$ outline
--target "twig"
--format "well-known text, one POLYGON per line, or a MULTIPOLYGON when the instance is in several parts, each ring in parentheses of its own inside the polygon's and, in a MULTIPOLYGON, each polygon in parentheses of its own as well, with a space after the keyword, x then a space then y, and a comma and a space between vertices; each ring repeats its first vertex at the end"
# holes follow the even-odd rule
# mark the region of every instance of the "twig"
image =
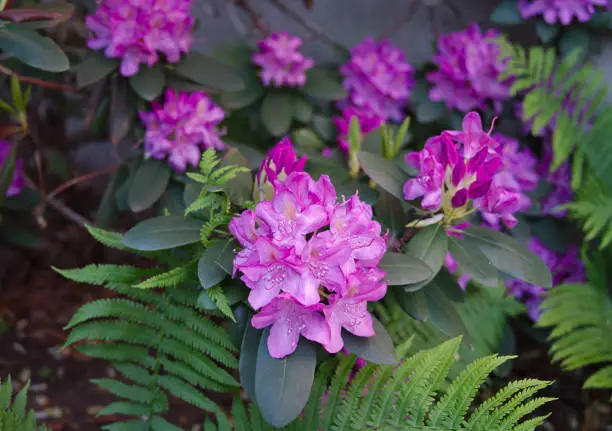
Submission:
POLYGON ((428 19, 434 38, 435 42, 439 39, 440 33, 437 22, 436 23, 434 8, 428 8, 428 19))
POLYGON ((79 90, 78 88, 70 85, 51 82, 46 81, 36 78, 31 77, 21 76, 12 70, 0 64, 0 73, 3 73, 9 76, 16 76, 19 80, 19 81, 52 89, 63 91, 74 92, 79 90))
POLYGON ((111 173, 117 170, 122 165, 118 164, 105 169, 98 171, 93 172, 76 177, 75 177, 70 180, 65 182, 59 186, 46 196, 51 199, 64 191, 69 188, 73 186, 97 177, 111 173))
POLYGON ((269 28, 265 25, 262 19, 259 15, 251 6, 248 0, 234 0, 234 3, 239 7, 243 9, 249 16, 254 26, 261 32, 263 36, 267 36, 270 32, 269 28))
POLYGON ((416 14, 418 7, 421 3, 417 0, 412 0, 411 4, 408 7, 406 15, 402 16, 379 36, 378 40, 388 39, 397 31, 408 24, 416 14))
POLYGON ((295 11, 288 6, 281 0, 269 0, 278 10, 294 20, 319 38, 339 48, 346 49, 342 44, 334 40, 324 32, 322 28, 315 23, 307 19, 300 14, 295 11))

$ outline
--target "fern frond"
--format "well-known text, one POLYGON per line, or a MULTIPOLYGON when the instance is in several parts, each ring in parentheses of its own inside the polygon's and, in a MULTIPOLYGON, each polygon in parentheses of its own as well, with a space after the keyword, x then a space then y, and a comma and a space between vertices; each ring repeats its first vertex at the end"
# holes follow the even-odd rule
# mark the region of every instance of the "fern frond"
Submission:
POLYGON ((218 186, 224 185, 242 173, 249 173, 250 169, 244 166, 228 165, 220 168, 215 171, 210 177, 211 184, 218 186))
POLYGON ((94 227, 95 226, 85 225, 85 227, 92 236, 99 242, 107 247, 120 250, 129 250, 122 242, 122 236, 121 234, 94 227))
POLYGON ((222 213, 213 215, 201 228, 200 233, 201 242, 206 246, 209 245, 213 232, 218 228, 225 226, 232 220, 232 216, 228 214, 220 214, 222 213))
POLYGON ((550 351, 553 361, 558 361, 565 370, 572 370, 589 365, 604 364, 603 368, 589 378, 584 384, 584 388, 612 388, 612 340, 609 335, 612 331, 612 301, 605 282, 597 281, 590 275, 591 282, 587 284, 567 284, 556 287, 548 292, 545 300, 541 306, 544 311, 537 324, 542 327, 551 327, 550 339, 552 344, 550 351))
POLYGON ((10 375, 4 382, 0 379, 0 430, 7 431, 47 431, 45 426, 38 428, 36 424, 36 419, 33 410, 26 411, 27 394, 30 384, 28 381, 18 394, 13 398, 13 390, 11 378, 10 375))
POLYGON ((592 179, 584 184, 580 190, 578 190, 574 202, 564 205, 563 208, 567 208, 570 212, 571 216, 582 221, 583 229, 586 234, 586 240, 588 241, 601 236, 600 247, 604 248, 612 242, 612 194, 609 187, 605 187, 598 180, 592 179))
POLYGON ((220 312, 231 319, 234 323, 236 321, 235 317, 229 305, 228 299, 223 292, 222 287, 218 285, 210 288, 205 291, 211 299, 215 304, 220 312))
POLYGON ((202 153, 201 160, 199 164, 199 168, 203 175, 208 177, 215 168, 222 161, 218 157, 214 149, 209 148, 209 149, 202 153))
POLYGON ((171 287, 175 287, 189 279, 192 274, 193 264, 190 264, 173 268, 168 271, 153 276, 141 282, 134 285, 134 287, 142 289, 158 288, 171 287))
POLYGON ((160 271, 159 270, 151 269, 137 268, 132 266, 107 264, 101 265, 92 264, 81 268, 71 269, 61 269, 54 267, 51 268, 66 278, 80 283, 84 283, 101 286, 107 283, 119 283, 132 284, 138 282, 144 277, 151 276, 160 271))

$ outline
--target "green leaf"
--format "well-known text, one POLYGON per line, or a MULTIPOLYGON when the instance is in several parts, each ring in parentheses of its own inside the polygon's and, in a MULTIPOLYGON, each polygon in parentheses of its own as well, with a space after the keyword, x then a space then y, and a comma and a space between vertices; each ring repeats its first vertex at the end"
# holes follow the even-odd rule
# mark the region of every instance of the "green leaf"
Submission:
MULTIPOLYGON (((234 243, 231 241, 226 241, 216 240, 210 244, 201 256, 198 262, 198 277, 203 289, 208 289, 218 284, 229 275, 228 274, 218 259, 228 253, 225 253, 229 246, 230 253, 234 243)), ((231 272, 233 259, 229 263, 229 268, 231 272)), ((232 258, 232 253, 228 254, 232 258)), ((224 264, 227 268, 227 263, 224 264)))
POLYGON ((589 50, 590 40, 589 33, 583 29, 577 28, 571 28, 563 34, 559 42, 559 50, 564 57, 577 50, 580 51, 579 61, 585 58, 589 50))
POLYGON ((402 289, 395 289, 387 295, 393 295, 402 309, 410 316, 416 320, 423 321, 429 318, 429 311, 426 297, 423 289, 416 291, 409 291, 402 289))
POLYGON ((430 278, 432 274, 431 269, 423 262, 419 259, 413 256, 399 253, 387 252, 380 261, 379 268, 386 272, 386 279, 391 286, 398 286, 421 282, 430 278))
POLYGON ((548 43, 552 41, 559 31, 559 25, 550 25, 543 21, 536 21, 536 31, 538 35, 543 43, 548 43))
POLYGON ((407 175, 392 161, 388 160, 381 156, 364 151, 360 151, 357 155, 359 161, 362 169, 369 178, 382 188, 397 198, 403 201, 403 186, 407 179, 407 175))
POLYGON ((347 331, 343 331, 342 337, 344 341, 344 347, 350 352, 367 361, 372 363, 389 365, 397 363, 397 359, 394 345, 390 336, 382 324, 376 318, 372 318, 375 335, 371 337, 361 337, 353 335, 347 331))
POLYGON ((417 120, 421 123, 430 123, 434 122, 438 120, 443 116, 446 111, 446 107, 443 103, 435 102, 428 99, 422 103, 417 106, 415 114, 417 120))
POLYGON ((225 92, 221 94, 221 104, 230 109, 239 109, 252 105, 264 92, 263 87, 258 83, 248 83, 244 89, 232 92, 225 92))
POLYGON ((25 110, 24 102, 20 84, 19 79, 17 76, 14 75, 10 77, 10 83, 13 105, 17 110, 19 112, 24 112, 25 110))
POLYGON ((174 66, 174 71, 178 74, 200 84, 216 89, 224 91, 233 92, 242 90, 246 87, 243 81, 233 70, 222 63, 214 59, 197 52, 192 52, 186 56, 174 66))
POLYGON ((492 13, 490 19, 495 23, 499 25, 511 25, 520 24, 523 20, 519 11, 517 1, 513 0, 504 0, 492 13))
MULTIPOLYGON (((457 306, 449 297, 447 293, 447 287, 443 287, 445 282, 444 278, 439 275, 426 288, 422 289, 427 300, 429 317, 430 322, 448 336, 454 337, 463 333, 465 342, 470 342, 467 338, 468 332, 457 310, 457 306)), ((454 280, 451 281, 456 284, 454 280)))
POLYGON ((257 353, 260 341, 262 331, 255 329, 250 323, 250 318, 247 322, 242 341, 240 350, 239 365, 240 382, 242 387, 251 401, 255 401, 255 382, 257 358, 257 353))
POLYGON ((15 109, 6 102, 2 100, 0 100, 0 109, 3 110, 4 110, 10 114, 15 114, 15 109))
POLYGON ((125 233, 122 241, 124 245, 135 250, 148 251, 163 250, 182 246, 200 241, 200 232, 203 222, 199 220, 177 216, 169 216, 165 217, 158 217, 146 220, 138 224, 125 233))
POLYGON ((432 281, 434 277, 438 274, 444 262, 448 248, 448 237, 441 224, 435 224, 421 229, 411 238, 404 248, 404 252, 420 259, 431 269, 432 275, 426 280, 420 283, 404 286, 404 290, 413 291, 420 289, 432 281))
MULTIPOLYGON (((383 190, 380 194, 378 199, 374 207, 376 218, 384 227, 389 229, 392 235, 398 235, 404 232, 405 226, 409 220, 399 200, 389 193, 383 190)), ((360 195, 362 199, 364 198, 360 195)))
MULTIPOLYGON (((253 178, 251 172, 242 172, 225 184, 223 188, 229 195, 231 201, 240 206, 252 198, 253 182, 253 178)), ((228 166, 232 165, 239 166, 248 167, 248 162, 244 156, 235 148, 231 148, 225 155, 221 163, 221 166, 228 166)))
POLYGON ((135 114, 136 107, 129 95, 127 85, 127 81, 122 77, 114 76, 111 85, 111 102, 109 112, 109 137, 112 143, 116 144, 128 135, 132 127, 135 114))
POLYGON ((165 83, 165 77, 163 71, 159 68, 142 66, 137 74, 130 77, 130 84, 133 89, 139 96, 148 101, 151 101, 155 99, 162 93, 165 83))
POLYGON ((76 75, 77 86, 80 88, 88 86, 99 81, 110 74, 112 72, 118 67, 118 61, 116 60, 110 59, 94 51, 89 51, 83 62, 72 68, 76 75))
POLYGON ((293 106, 293 114, 294 118, 303 123, 308 123, 312 119, 313 111, 313 105, 308 102, 301 97, 295 96, 292 98, 293 106))
POLYGON ((511 276, 535 285, 546 287, 552 287, 552 279, 550 271, 544 262, 536 255, 507 235, 489 229, 477 227, 469 227, 463 231, 465 240, 475 244, 493 265, 499 270, 511 276))
POLYGON ((476 280, 488 286, 495 286, 499 280, 499 274, 496 268, 488 258, 488 256, 484 253, 475 245, 457 238, 449 238, 449 251, 459 266, 460 270, 470 275, 476 280))
POLYGON ((0 168, 0 208, 2 207, 6 198, 7 192, 13 180, 16 162, 17 144, 12 142, 11 148, 7 155, 4 159, 0 168))
POLYGON ((280 359, 273 358, 268 351, 269 328, 265 328, 259 344, 255 374, 255 395, 257 403, 262 415, 269 424, 275 427, 283 427, 295 419, 303 409, 309 397, 313 382, 316 363, 316 346, 303 338, 299 342, 295 351, 290 355, 280 359))
POLYGON ((149 159, 140 164, 130 185, 128 195, 128 204, 131 210, 135 212, 141 212, 151 207, 154 203, 158 201, 167 188, 171 174, 171 170, 167 164, 154 159, 149 159))
POLYGON ((323 140, 327 141, 331 141, 334 139, 336 132, 336 128, 331 119, 327 117, 320 115, 314 115, 312 121, 312 126, 314 130, 323 140))
POLYGON ((307 128, 300 128, 302 129, 295 130, 292 135, 294 143, 299 147, 303 148, 307 148, 322 149, 325 145, 319 138, 311 129, 307 128))
POLYGON ((303 88, 304 93, 307 95, 321 100, 330 101, 343 99, 347 97, 347 92, 342 86, 339 77, 336 73, 329 71, 313 68, 306 72, 307 80, 303 88))
POLYGON ((68 58, 56 43, 49 38, 42 36, 35 31, 20 28, 16 25, 8 25, 0 29, 0 47, 5 54, 11 57, 15 57, 24 63, 32 67, 52 72, 62 72, 68 70, 70 66, 68 58))
POLYGON ((227 296, 225 295, 221 286, 217 285, 217 286, 212 287, 203 292, 208 295, 215 305, 218 310, 224 315, 230 318, 235 324, 236 320, 231 309, 227 296))
POLYGON ((287 132, 291 124, 292 116, 292 104, 290 95, 283 93, 271 93, 266 96, 263 101, 260 112, 262 121, 266 129, 274 136, 280 136, 287 132))

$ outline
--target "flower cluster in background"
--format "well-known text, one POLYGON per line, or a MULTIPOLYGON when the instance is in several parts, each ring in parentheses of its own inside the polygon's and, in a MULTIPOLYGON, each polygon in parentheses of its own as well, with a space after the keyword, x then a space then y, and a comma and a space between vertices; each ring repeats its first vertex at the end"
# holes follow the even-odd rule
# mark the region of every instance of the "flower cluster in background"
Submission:
POLYGON ((253 63, 261 68, 260 76, 262 81, 265 86, 286 87, 296 87, 303 86, 306 81, 306 71, 313 67, 314 63, 312 59, 304 57, 299 50, 302 44, 301 39, 296 36, 292 36, 284 32, 280 32, 272 34, 267 38, 258 42, 258 51, 252 56, 253 63))
POLYGON ((499 76, 505 69, 507 61, 500 56, 500 48, 496 40, 499 33, 491 29, 483 33, 477 25, 473 24, 464 31, 452 33, 440 37, 438 41, 438 53, 433 57, 438 69, 428 74, 427 79, 434 85, 429 94, 431 100, 445 103, 451 109, 456 109, 462 112, 467 112, 476 108, 486 108, 488 103, 492 102, 497 110, 501 110, 501 103, 509 98, 510 80, 499 82, 499 76))
POLYGON ((351 50, 351 57, 340 69, 344 79, 343 85, 349 94, 348 104, 364 110, 371 115, 377 116, 384 120, 401 121, 404 117, 403 110, 407 103, 415 83, 414 78, 414 68, 408 64, 402 51, 388 41, 376 42, 373 38, 368 38, 351 50))
POLYGON ((218 125, 225 117, 224 111, 219 107, 203 92, 196 92, 190 93, 168 89, 165 94, 165 100, 163 104, 153 101, 151 112, 141 112, 140 117, 146 129, 144 147, 146 156, 158 159, 168 158, 168 162, 172 168, 179 172, 185 171, 188 165, 197 166, 200 160, 202 150, 213 148, 219 150, 225 147, 221 140, 218 125))
POLYGON ((558 207, 564 204, 571 202, 573 199, 573 192, 571 186, 571 168, 567 162, 563 163, 554 173, 550 170, 553 154, 551 145, 544 146, 544 152, 538 168, 538 172, 542 180, 551 187, 550 192, 540 200, 541 205, 540 212, 544 215, 548 215, 556 217, 563 217, 567 214, 567 210, 558 207))
MULTIPOLYGON (((7 189, 6 196, 15 196, 19 194, 24 186, 25 182, 22 173, 22 161, 18 159, 15 163, 15 166, 12 180, 7 189)), ((0 165, 2 165, 9 154, 13 144, 7 141, 0 139, 0 165)))
POLYGON ((280 358, 290 354, 296 349, 300 336, 323 345, 328 352, 335 353, 343 348, 342 328, 357 336, 367 337, 375 335, 371 317, 367 309, 367 301, 379 301, 385 295, 387 287, 383 280, 385 272, 376 267, 386 250, 386 241, 381 235, 381 226, 372 219, 372 207, 360 201, 357 194, 338 204, 335 189, 325 174, 316 183, 306 172, 291 172, 284 181, 276 179, 273 200, 259 202, 253 210, 247 210, 230 222, 230 230, 243 248, 234 259, 234 272, 242 272, 241 278, 250 290, 248 301, 253 308, 259 311, 252 319, 252 326, 260 329, 271 325, 268 347, 272 357, 280 358))
MULTIPOLYGON (((541 243, 537 239, 533 238, 528 246, 530 250, 541 258, 546 264, 550 270, 553 278, 553 287, 565 283, 583 282, 586 278, 586 272, 577 247, 572 244, 564 253, 558 253, 548 249, 541 243)), ((536 286, 520 280, 513 280, 506 283, 506 287, 509 294, 516 297, 520 301, 526 305, 528 313, 532 320, 537 321, 542 311, 539 307, 543 299, 542 295, 547 289, 540 286, 536 286)))
POLYGON ((580 22, 586 22, 590 20, 594 14, 597 6, 609 8, 610 4, 609 0, 519 0, 518 5, 522 17, 527 19, 535 16, 542 15, 546 23, 553 24, 559 22, 564 25, 569 25, 574 17, 580 22))
POLYGON ((95 50, 103 49, 106 56, 112 58, 120 58, 122 62, 120 70, 122 75, 131 76, 138 72, 140 64, 146 63, 149 67, 160 61, 159 53, 163 54, 165 60, 172 63, 179 61, 181 54, 189 52, 192 41, 192 31, 195 20, 190 15, 191 0, 168 0, 160 1, 138 0, 106 0, 99 3, 95 13, 86 17, 86 23, 92 34, 87 43, 88 47, 95 50))
POLYGON ((445 131, 440 135, 429 139, 422 151, 410 153, 406 157, 407 163, 419 171, 419 175, 407 181, 404 187, 404 198, 409 201, 423 196, 421 206, 427 210, 444 212, 445 226, 450 227, 454 221, 464 218, 476 209, 502 222, 511 229, 518 222, 513 214, 518 210, 521 204, 521 195, 508 180, 510 174, 503 174, 506 169, 502 155, 504 150, 497 150, 500 143, 483 130, 480 116, 474 112, 465 115, 462 131, 445 131))
POLYGON ((382 118, 371 112, 370 111, 352 106, 349 106, 342 109, 342 116, 334 117, 333 121, 336 126, 338 136, 337 140, 340 148, 343 152, 348 154, 349 148, 348 135, 352 118, 356 117, 359 124, 361 133, 365 135, 380 126, 383 122, 382 118))

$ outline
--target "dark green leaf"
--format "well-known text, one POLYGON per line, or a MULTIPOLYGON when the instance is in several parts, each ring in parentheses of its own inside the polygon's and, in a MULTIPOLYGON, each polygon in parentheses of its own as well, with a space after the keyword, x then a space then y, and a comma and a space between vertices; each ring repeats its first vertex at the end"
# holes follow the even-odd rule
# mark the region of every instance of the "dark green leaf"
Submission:
POLYGON ((293 142, 299 147, 305 148, 309 148, 322 149, 325 145, 319 138, 311 129, 307 128, 301 128, 293 132, 293 142))
POLYGON ((114 76, 111 86, 111 101, 109 113, 109 136, 112 143, 117 143, 127 136, 132 127, 135 114, 135 105, 129 96, 127 85, 127 81, 122 77, 114 76))
POLYGON ((140 212, 149 208, 160 198, 166 189, 171 175, 171 170, 167 164, 154 159, 149 159, 141 163, 137 170, 129 189, 128 196, 128 204, 131 210, 135 212, 140 212))
POLYGON ((165 77, 163 72, 160 68, 141 66, 139 72, 130 78, 130 82, 131 86, 138 95, 147 101, 151 101, 157 98, 161 93, 164 87, 165 81, 165 77))
POLYGON ((493 286, 497 284, 499 280, 499 275, 496 268, 488 258, 478 247, 458 238, 449 238, 449 250, 459 267, 461 271, 470 275, 476 280, 486 285, 493 286))
POLYGON ((62 72, 68 70, 70 66, 68 58, 60 48, 54 41, 47 37, 42 36, 33 30, 22 29, 15 25, 0 27, 0 47, 5 54, 11 57, 15 57, 24 63, 32 67, 52 72, 62 72))
POLYGON ((151 251, 168 249, 194 243, 200 241, 200 232, 203 222, 199 220, 177 216, 169 216, 165 217, 158 217, 146 220, 137 224, 125 234, 122 241, 124 245, 136 250, 151 251))
POLYGON ((492 264, 499 270, 513 277, 539 286, 548 287, 552 287, 552 278, 549 270, 545 263, 536 255, 507 235, 489 229, 477 227, 470 227, 464 230, 464 234, 465 240, 476 245, 492 264))
POLYGON ((292 116, 292 104, 290 95, 282 93, 270 93, 264 99, 261 108, 261 119, 268 132, 274 136, 280 136, 287 132, 291 124, 292 116))
POLYGON ((375 335, 371 337, 359 337, 352 334, 347 331, 343 331, 342 337, 344 341, 344 346, 348 351, 369 362, 377 364, 384 364, 388 365, 397 363, 397 359, 394 345, 390 336, 384 327, 376 318, 372 318, 375 335))
POLYGON ((335 126, 330 118, 320 115, 314 115, 312 121, 312 126, 315 131, 323 140, 328 141, 332 141, 336 134, 336 130, 335 126))
POLYGON ((491 17, 491 21, 499 25, 510 25, 519 24, 523 21, 519 10, 518 5, 516 0, 505 0, 492 12, 491 17))
POLYGON ((411 238, 404 248, 404 251, 408 254, 417 257, 427 264, 433 273, 430 278, 420 283, 404 286, 404 290, 414 291, 423 287, 429 283, 439 272, 444 262, 448 248, 448 237, 443 227, 439 224, 435 224, 421 229, 411 238))
POLYGON ((313 105, 308 102, 301 97, 295 96, 292 98, 293 104, 293 116, 299 121, 303 123, 307 123, 311 120, 313 113, 313 105))
POLYGON ((589 50, 590 39, 589 34, 586 30, 578 28, 571 28, 562 35, 559 44, 559 49, 562 55, 566 56, 576 50, 581 51, 578 62, 581 59, 585 58, 589 50))
POLYGON ((232 241, 214 240, 202 254, 198 262, 198 275, 202 288, 207 289, 216 285, 227 277, 228 273, 225 268, 229 269, 231 274, 233 263, 233 255, 232 250, 235 245, 232 241))
POLYGON ((329 71, 314 68, 307 71, 307 80, 303 90, 305 94, 321 100, 338 100, 346 98, 347 96, 346 90, 342 87, 339 77, 336 73, 329 71))
POLYGON ((361 145, 361 150, 378 155, 382 154, 382 138, 381 127, 377 127, 377 128, 371 131, 364 136, 361 145))
POLYGON ((552 25, 548 24, 543 21, 536 21, 536 30, 538 35, 543 43, 547 43, 551 42, 558 33, 559 29, 559 25, 552 25))
MULTIPOLYGON (((64 1, 54 2, 38 4, 34 7, 30 6, 14 7, 0 11, 0 20, 6 20, 19 23, 19 28, 30 29, 50 28, 55 26, 70 19, 74 11, 74 6, 64 1)), ((0 1, 0 5, 4 2, 0 1)))
POLYGON ((417 120, 421 123, 429 123, 434 122, 438 120, 443 116, 446 111, 446 107, 443 103, 435 102, 428 99, 417 106, 415 114, 417 120))
POLYGON ((117 68, 118 64, 117 60, 110 59, 94 51, 89 51, 85 59, 79 64, 74 67, 73 70, 76 74, 77 87, 82 88, 97 82, 107 76, 117 68))
MULTIPOLYGON (((381 190, 379 198, 374 207, 374 212, 378 221, 385 227, 389 229, 392 235, 398 235, 404 232, 405 226, 409 220, 399 200, 388 192, 381 190)), ((360 193, 360 196, 363 200, 363 196, 360 193)))
POLYGON ((213 310, 217 310, 217 306, 210 296, 208 294, 206 290, 203 290, 198 297, 197 304, 197 306, 205 310, 211 311, 213 310))
POLYGON ((97 210, 95 218, 96 225, 99 227, 104 227, 109 225, 118 212, 115 202, 115 196, 120 183, 124 182, 128 175, 126 166, 121 168, 121 169, 113 174, 108 182, 103 196, 97 210))
POLYGON ((465 302, 465 293, 458 283, 456 278, 452 275, 445 269, 441 269, 443 270, 439 271, 433 281, 436 285, 437 284, 450 300, 454 302, 465 302))
POLYGON ((392 293, 403 310, 409 315, 416 320, 423 321, 429 318, 429 312, 427 303, 427 299, 425 296, 424 289, 412 292, 401 289, 395 289, 392 293))
POLYGON ((447 335, 453 337, 463 334, 464 340, 469 343, 467 330, 456 307, 462 305, 452 302, 442 287, 443 280, 438 276, 427 287, 422 290, 427 300, 429 317, 431 323, 447 335))
POLYGON ((0 238, 11 244, 21 247, 30 248, 35 248, 41 245, 41 238, 39 232, 31 227, 21 226, 17 226, 13 223, 7 223, 6 225, 0 226, 0 238))
POLYGON ((189 79, 195 82, 212 88, 230 92, 240 91, 245 88, 245 84, 241 78, 235 74, 233 70, 222 63, 214 59, 197 52, 192 52, 183 58, 174 68, 176 73, 189 79))
POLYGON ((198 260, 198 277, 200 281, 202 289, 207 289, 216 285, 224 279, 227 275, 224 270, 212 261, 209 260, 209 257, 203 256, 198 260))
POLYGON ((183 202, 183 188, 177 184, 170 184, 162 196, 158 207, 160 211, 158 215, 164 215, 167 210, 170 215, 184 215, 186 207, 183 202))
POLYGON ((248 320, 246 326, 242 340, 240 351, 239 366, 240 382, 250 401, 255 401, 255 379, 256 373, 257 355, 262 331, 255 329, 248 320))
POLYGON ((370 179, 382 188, 397 198, 403 201, 403 186, 407 179, 407 175, 392 161, 386 159, 381 156, 364 151, 360 151, 357 155, 362 169, 370 179))
POLYGON ((303 409, 309 397, 312 386, 316 364, 316 346, 302 338, 298 344, 294 353, 281 359, 276 359, 270 356, 267 344, 269 335, 269 328, 265 328, 258 347, 255 377, 255 393, 257 404, 265 420, 274 427, 283 427, 295 419, 303 409))
POLYGON ((16 162, 17 144, 12 142, 11 148, 8 153, 4 159, 0 168, 0 208, 2 207, 6 198, 7 192, 13 180, 16 162))
POLYGON ((569 246, 571 242, 567 235, 567 226, 563 226, 560 222, 550 218, 546 218, 533 222, 531 225, 531 230, 533 234, 546 248, 559 253, 565 252, 569 246))
POLYGON ((421 260, 413 256, 399 253, 387 252, 383 257, 379 265, 380 269, 386 272, 386 279, 391 286, 398 286, 421 282, 430 278, 432 274, 431 269, 421 260))
MULTIPOLYGON (((253 181, 252 174, 248 172, 241 173, 224 185, 224 189, 229 195, 232 202, 238 205, 241 205, 252 198, 253 188, 253 181)), ((245 158, 236 148, 231 148, 226 154, 221 162, 221 166, 234 165, 248 167, 248 162, 245 158)))
POLYGON ((242 90, 231 92, 225 92, 221 94, 221 104, 230 109, 240 109, 248 106, 254 103, 264 92, 263 87, 258 83, 253 84, 250 83, 242 90))

